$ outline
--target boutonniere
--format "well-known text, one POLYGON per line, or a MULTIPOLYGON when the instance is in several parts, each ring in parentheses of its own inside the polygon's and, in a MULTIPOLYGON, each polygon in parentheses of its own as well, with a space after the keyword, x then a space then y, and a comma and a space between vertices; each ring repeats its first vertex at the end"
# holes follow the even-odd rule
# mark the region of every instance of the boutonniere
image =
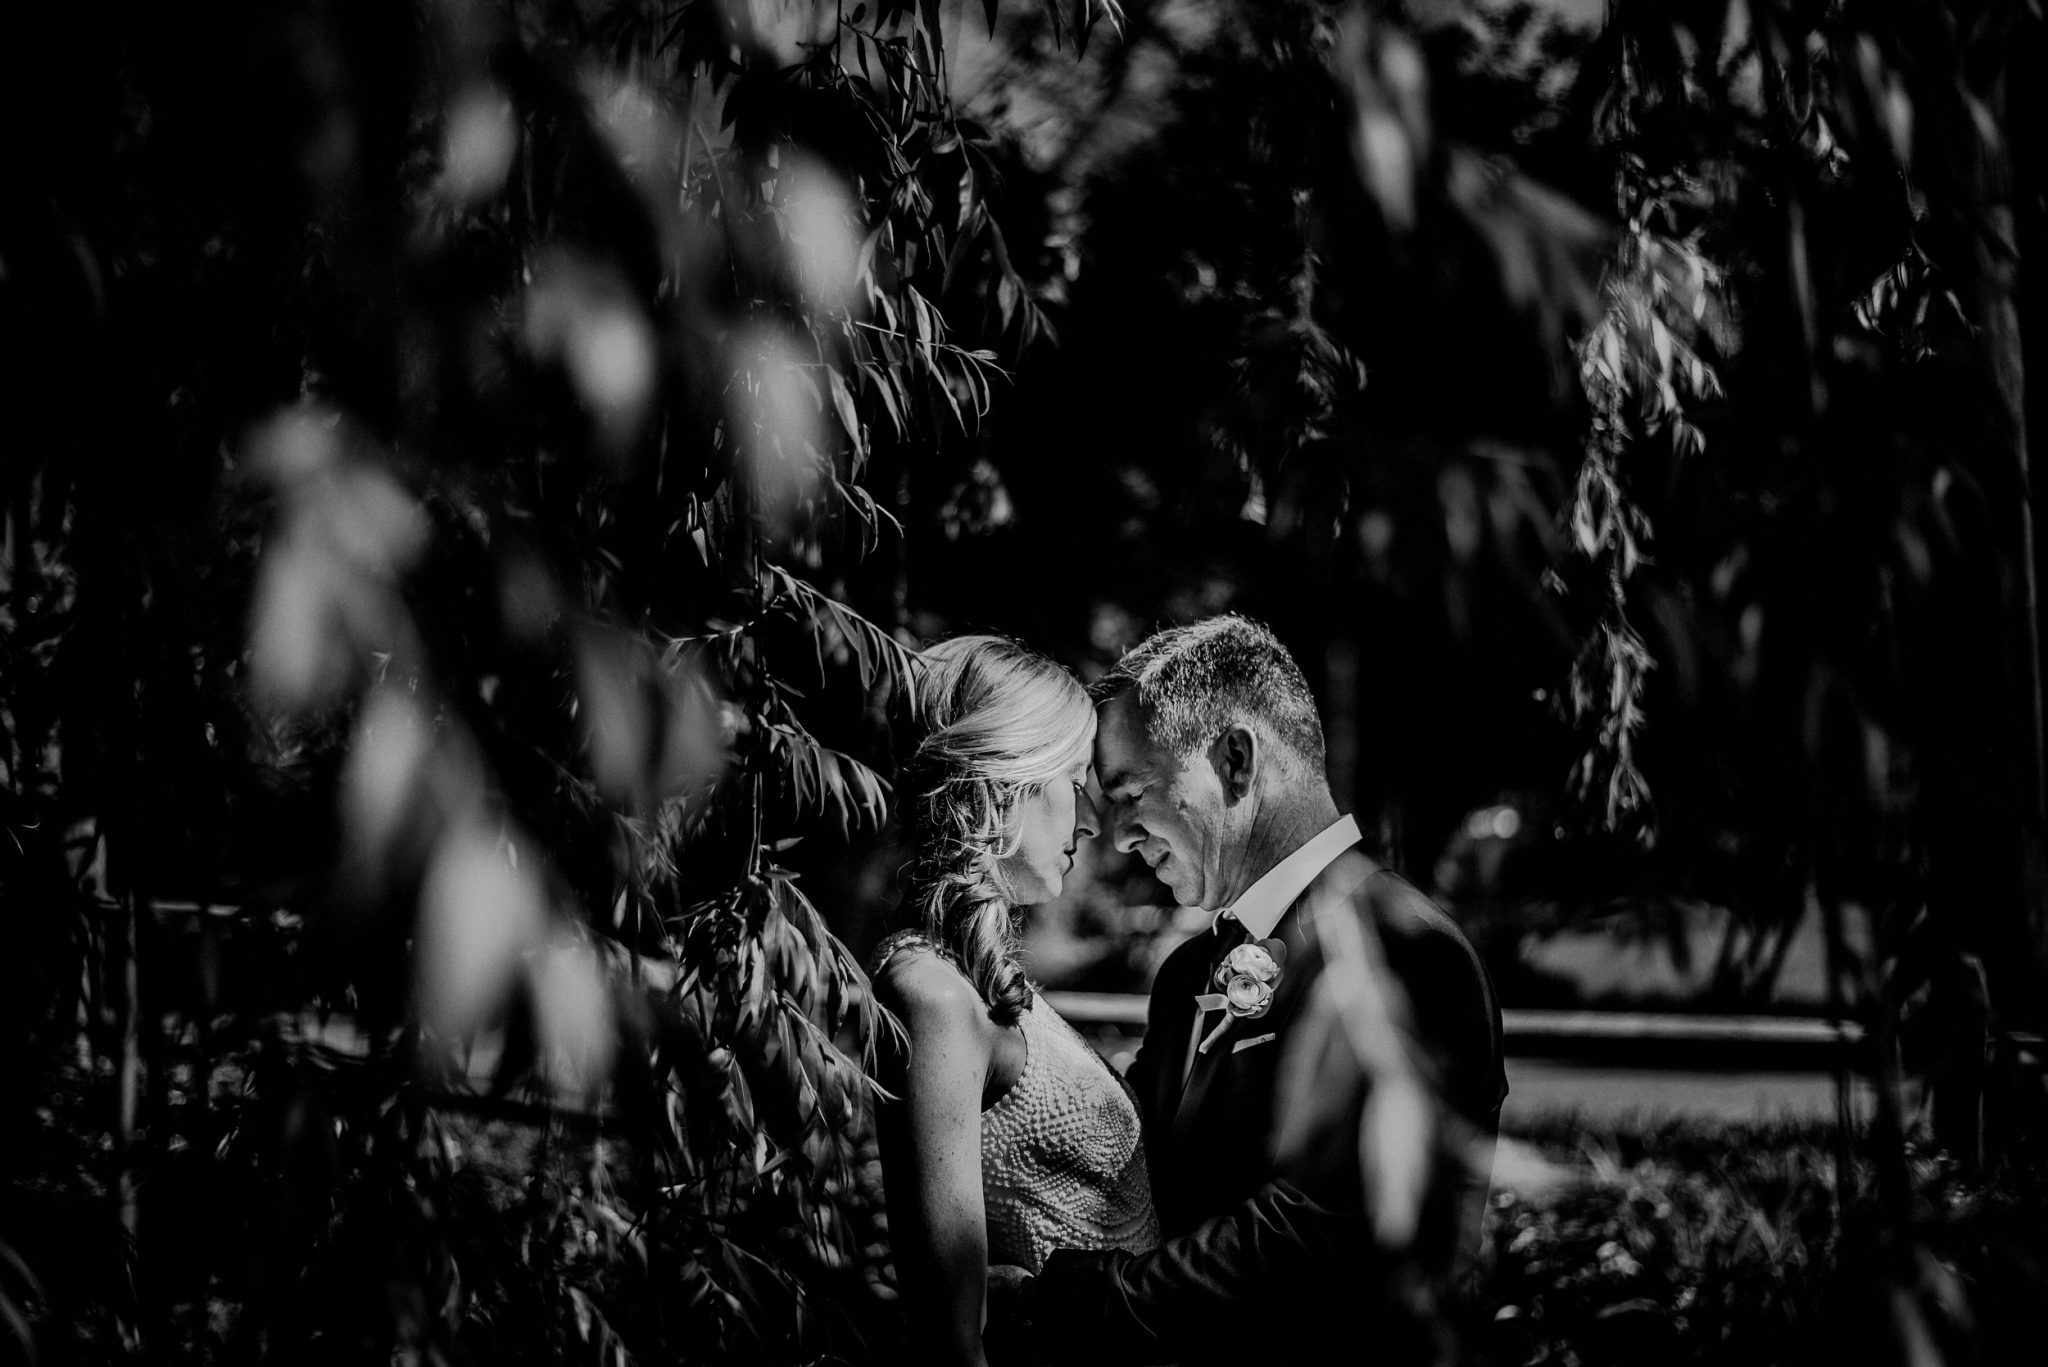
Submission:
POLYGON ((1227 1013, 1197 1048, 1203 1054, 1229 1027, 1234 1020, 1260 1018, 1269 1011, 1286 955, 1285 943, 1275 937, 1238 945, 1225 956, 1215 971, 1214 981, 1221 994, 1205 994, 1204 1000, 1212 1000, 1227 1013))

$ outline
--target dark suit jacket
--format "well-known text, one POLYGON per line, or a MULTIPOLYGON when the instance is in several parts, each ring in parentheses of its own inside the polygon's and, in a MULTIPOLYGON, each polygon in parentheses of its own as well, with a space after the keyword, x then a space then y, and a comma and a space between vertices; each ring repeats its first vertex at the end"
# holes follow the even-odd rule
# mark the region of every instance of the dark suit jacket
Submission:
MULTIPOLYGON (((1448 1107, 1484 1136, 1496 1132, 1505 1085, 1498 1006, 1477 955, 1453 922, 1422 894, 1353 847, 1319 875, 1274 929, 1289 949, 1271 1009, 1260 1019, 1237 1021, 1182 1081, 1196 994, 1208 991, 1221 944, 1213 932, 1197 936, 1171 953, 1154 982, 1146 1040, 1129 1073, 1145 1122, 1148 1164, 1166 1243, 1150 1254, 1056 1252, 1024 1295, 1037 1349, 1051 1360, 1120 1362, 1311 1361, 1367 1356, 1377 1362, 1427 1359, 1429 1326, 1405 1321, 1395 1305, 1400 1287, 1447 1276, 1460 1253, 1475 1245, 1482 1193, 1448 1166, 1427 1201, 1417 1246, 1397 1258, 1376 1250, 1364 1209, 1354 1126, 1282 1168, 1272 1148, 1280 1063, 1326 964, 1307 902, 1320 890, 1350 889, 1345 905, 1377 936, 1387 967, 1406 993, 1414 1047, 1448 1107)), ((1355 1117, 1362 1091, 1344 1109, 1355 1117)))

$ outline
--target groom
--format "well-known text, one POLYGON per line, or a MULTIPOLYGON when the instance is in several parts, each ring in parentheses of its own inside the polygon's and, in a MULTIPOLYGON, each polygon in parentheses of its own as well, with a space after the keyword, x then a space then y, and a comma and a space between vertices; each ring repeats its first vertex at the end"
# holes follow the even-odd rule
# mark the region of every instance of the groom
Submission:
MULTIPOLYGON (((1504 1093, 1498 1006, 1476 954, 1454 924, 1422 894, 1363 855, 1356 821, 1338 814, 1324 774, 1324 742, 1316 708, 1297 664, 1268 629, 1237 616, 1161 631, 1132 651, 1098 685, 1097 769, 1106 831, 1118 850, 1137 851, 1182 904, 1216 910, 1214 926, 1172 952, 1154 982, 1145 1041, 1128 1074, 1143 1116, 1148 1163, 1166 1242, 1150 1253, 1058 1251, 1016 1297, 1030 1351, 1053 1362, 1427 1361, 1435 1352, 1429 1327, 1398 1288, 1441 1282, 1476 1241, 1491 1143, 1504 1093), (1326 964, 1315 904, 1355 916, 1405 1000, 1406 1050, 1436 1087, 1449 1133, 1476 1136, 1477 1164, 1441 1164, 1413 1244, 1396 1255, 1377 1249, 1360 1177, 1356 1097, 1346 1099, 1352 1122, 1311 1157, 1273 1157, 1280 1065, 1326 964), (1256 983, 1278 968, 1264 1012, 1239 1014, 1222 1001, 1217 970, 1234 948, 1259 943, 1268 953, 1229 959, 1256 983)), ((1237 982, 1239 1005, 1257 1011, 1263 988, 1237 982)))

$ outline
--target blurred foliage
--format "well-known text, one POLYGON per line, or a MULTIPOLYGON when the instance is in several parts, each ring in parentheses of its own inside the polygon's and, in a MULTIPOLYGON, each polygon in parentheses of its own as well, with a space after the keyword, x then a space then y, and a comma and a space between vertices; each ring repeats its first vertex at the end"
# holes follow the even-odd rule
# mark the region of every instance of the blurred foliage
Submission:
MULTIPOLYGON (((1092 670, 1161 621, 1237 606, 1275 624, 1325 699, 1334 783, 1397 867, 1432 869, 1467 908, 1660 935, 1692 904, 1726 906, 1730 994, 1762 994, 1802 918, 1825 923, 1842 1004, 1868 1010, 1881 1045, 1920 1037, 1956 1087, 1944 1139, 1975 1154, 1987 1035, 2026 1029, 2042 998, 2041 670, 2027 414, 2039 410, 2040 153, 2040 17, 2028 3, 1342 3, 742 4, 720 0, 294 0, 283 5, 30 7, 6 48, 0 330, 11 339, 0 540, 0 901, 12 914, 3 1136, 27 1162, 0 1221, 0 1321, 58 1356, 196 1348, 222 1358, 886 1356, 889 1312, 860 1139, 875 1018, 856 959, 886 893, 889 721, 913 633, 999 628, 1092 670), (474 1087, 549 1135, 519 1187, 476 1188, 448 1103, 474 1087)), ((1896 1116, 1874 1142, 1893 1231, 1916 1229, 1896 1116)), ((1114 902, 1161 900, 1139 871, 1102 860, 1114 902)), ((1911 1287, 1918 1243, 1898 1233, 1886 1276, 1911 1287)))
POLYGON ((2047 1191, 2037 1153, 2022 1155, 1987 1179, 1966 1176, 1945 1156, 1909 1150, 1916 1209, 1918 1298, 1897 1296, 1872 1272, 1887 1232, 1871 1167, 1861 1164, 1842 1181, 1833 1137, 1822 1127, 1786 1123, 1733 1127, 1679 1121, 1591 1124, 1563 1114, 1538 1127, 1531 1140, 1565 1178, 1540 1190, 1499 1192, 1489 1217, 1489 1248, 1472 1290, 1471 1360, 1486 1363, 1801 1363, 1825 1360, 2007 1362, 2031 1322, 2044 1250, 2038 1214, 2047 1191))
MULTIPOLYGON (((74 1158, 86 1189, 37 1183, 9 1195, 31 1272, 77 1212, 91 1253, 62 1288, 6 1283, 10 1324, 144 1352, 319 1361, 388 1356, 802 1361, 881 1349, 889 1325, 874 1233, 855 1229, 868 1051, 883 1025, 858 964, 789 864, 800 840, 875 832, 888 813, 886 710, 910 678, 898 584, 858 582, 863 559, 898 535, 900 472, 985 416, 1009 355, 1044 331, 991 207, 996 137, 952 107, 935 4, 475 3, 133 9, 102 34, 83 16, 43 14, 10 61, 10 135, 29 185, 3 242, 8 332, 36 349, 8 397, 64 424, 14 432, 7 480, 5 898, 24 926, 8 1133, 57 1142, 32 1106, 70 1076, 109 1107, 64 1114, 105 1143, 74 1158), (464 1242, 502 1220, 477 1206, 445 1108, 468 1091, 588 1116, 602 1137, 575 1182, 541 1160, 523 1180, 516 1254, 464 1242), (237 1239, 197 1243, 185 1214, 230 1211, 237 1239)), ((1073 43, 1115 7, 1052 11, 1073 43)))

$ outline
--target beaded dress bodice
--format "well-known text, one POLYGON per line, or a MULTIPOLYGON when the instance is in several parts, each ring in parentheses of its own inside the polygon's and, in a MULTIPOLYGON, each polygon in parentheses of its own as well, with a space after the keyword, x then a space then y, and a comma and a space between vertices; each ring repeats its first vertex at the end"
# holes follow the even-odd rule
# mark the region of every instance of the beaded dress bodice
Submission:
POLYGON ((1028 1048, 1027 1063, 1011 1088, 981 1116, 982 1176, 990 1262, 1014 1264, 1036 1273, 1056 1248, 1149 1250, 1160 1242, 1160 1229, 1152 1201, 1136 1105, 1128 1089, 1084 1040, 1035 993, 1018 1021, 1028 1048))

